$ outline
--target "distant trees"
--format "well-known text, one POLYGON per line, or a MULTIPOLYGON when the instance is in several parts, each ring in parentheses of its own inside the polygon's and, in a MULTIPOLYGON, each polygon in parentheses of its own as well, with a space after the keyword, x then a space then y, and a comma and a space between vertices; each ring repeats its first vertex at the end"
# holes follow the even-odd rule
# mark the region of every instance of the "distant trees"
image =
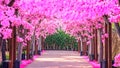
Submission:
POLYGON ((77 43, 76 39, 72 36, 70 36, 70 35, 65 33, 64 31, 60 30, 58 30, 57 33, 55 33, 52 35, 47 36, 45 40, 46 43, 45 48, 48 49, 54 49, 67 50, 77 50, 77 43))

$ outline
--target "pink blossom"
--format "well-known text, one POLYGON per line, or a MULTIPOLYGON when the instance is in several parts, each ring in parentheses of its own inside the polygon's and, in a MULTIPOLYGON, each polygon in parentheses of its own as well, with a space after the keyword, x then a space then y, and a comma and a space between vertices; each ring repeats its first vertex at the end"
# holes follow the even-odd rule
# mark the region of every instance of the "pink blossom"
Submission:
POLYGON ((5 29, 2 31, 3 39, 6 39, 11 38, 12 30, 10 29, 5 29))
POLYGON ((114 62, 113 66, 118 67, 120 66, 120 54, 119 54, 115 56, 115 64, 114 62))
POLYGON ((87 45, 90 45, 90 41, 89 42, 88 40, 87 45))
POLYGON ((1 23, 2 27, 9 27, 10 25, 9 20, 3 20, 1 23))
POLYGON ((23 38, 22 38, 18 36, 17 37, 17 42, 23 42, 24 41, 23 38))
POLYGON ((107 33, 103 35, 106 37, 107 39, 109 34, 108 35, 107 33))

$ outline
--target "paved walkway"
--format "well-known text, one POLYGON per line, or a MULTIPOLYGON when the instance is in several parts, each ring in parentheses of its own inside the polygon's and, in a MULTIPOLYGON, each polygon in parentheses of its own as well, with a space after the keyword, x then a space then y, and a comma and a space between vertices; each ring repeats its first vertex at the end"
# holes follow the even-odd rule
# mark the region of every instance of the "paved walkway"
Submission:
POLYGON ((81 58, 83 57, 80 57, 78 52, 74 51, 45 51, 42 56, 41 56, 38 58, 33 62, 26 67, 27 68, 92 68, 92 66, 86 61, 85 60, 85 59, 81 58))

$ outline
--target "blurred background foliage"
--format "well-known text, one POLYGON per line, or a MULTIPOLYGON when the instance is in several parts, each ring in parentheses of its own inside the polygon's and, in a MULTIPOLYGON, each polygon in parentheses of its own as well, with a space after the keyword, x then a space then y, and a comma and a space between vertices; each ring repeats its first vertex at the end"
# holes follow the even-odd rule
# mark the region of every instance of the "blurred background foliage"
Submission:
POLYGON ((45 40, 45 45, 46 43, 45 48, 45 49, 50 50, 77 50, 77 45, 78 45, 76 40, 75 37, 71 36, 70 35, 65 33, 64 31, 60 30, 57 31, 57 32, 52 35, 47 36, 45 40))

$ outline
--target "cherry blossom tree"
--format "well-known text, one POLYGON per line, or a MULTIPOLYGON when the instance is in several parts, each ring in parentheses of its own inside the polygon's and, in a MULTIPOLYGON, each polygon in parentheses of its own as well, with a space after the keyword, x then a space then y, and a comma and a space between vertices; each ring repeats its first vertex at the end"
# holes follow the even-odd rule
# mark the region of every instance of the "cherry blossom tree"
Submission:
MULTIPOLYGON (((13 1, 7 0, 1 0, 0 3, 0 37, 1 37, 6 40, 7 39, 12 38, 12 33, 14 33, 13 27, 16 27, 17 33, 17 41, 18 43, 22 43, 20 46, 23 44, 26 45, 27 41, 32 40, 32 44, 33 50, 34 52, 35 40, 35 39, 39 39, 41 35, 42 36, 45 38, 48 35, 55 33, 58 28, 62 28, 65 31, 71 35, 76 37, 76 39, 83 38, 85 38, 88 43, 88 45, 91 44, 91 40, 95 37, 95 34, 93 32, 94 29, 99 29, 103 32, 101 33, 100 34, 100 41, 103 41, 100 43, 104 43, 104 39, 109 35, 103 30, 105 29, 104 24, 106 22, 105 18, 106 16, 110 18, 107 19, 111 21, 109 22, 115 23, 117 30, 120 35, 119 26, 118 24, 120 20, 120 8, 118 5, 118 1, 116 0, 88 0, 90 1, 84 0, 11 0, 13 1), (56 20, 56 19, 62 21, 58 23, 56 20), (62 26, 58 26, 61 22, 62 26)), ((21 49, 19 50, 22 50, 22 48, 20 47, 21 49)))

